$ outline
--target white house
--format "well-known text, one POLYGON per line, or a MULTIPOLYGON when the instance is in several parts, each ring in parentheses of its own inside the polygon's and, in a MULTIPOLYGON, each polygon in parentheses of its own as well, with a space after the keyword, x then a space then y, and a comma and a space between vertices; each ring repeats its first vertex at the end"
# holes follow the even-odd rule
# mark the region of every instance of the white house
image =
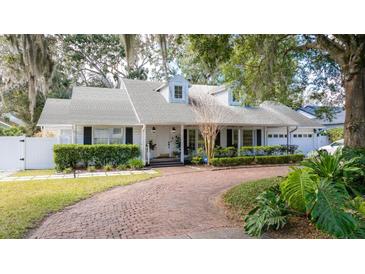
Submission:
POLYGON ((345 115, 345 111, 343 108, 339 107, 333 107, 334 114, 333 119, 329 119, 325 117, 321 119, 317 118, 316 113, 316 112, 319 108, 319 106, 313 105, 306 105, 297 110, 299 111, 298 112, 307 117, 310 119, 315 120, 321 124, 322 124, 324 129, 337 128, 342 128, 344 127, 345 115))
POLYGON ((229 89, 223 86, 192 85, 181 76, 176 76, 165 83, 137 80, 123 79, 121 89, 114 89, 87 87, 74 87, 71 99, 48 99, 37 124, 45 130, 55 131, 63 143, 92 144, 110 144, 121 143, 141 145, 142 159, 148 163, 150 158, 178 158, 182 163, 187 155, 203 145, 194 113, 188 99, 195 93, 202 92, 214 97, 221 105, 225 106, 230 114, 228 118, 223 122, 224 128, 217 137, 217 144, 222 147, 233 146, 254 146, 284 144, 299 144, 299 149, 305 153, 315 148, 316 140, 315 130, 322 127, 322 125, 279 103, 265 102, 256 107, 246 107, 236 100, 229 89), (184 145, 179 150, 180 143, 184 145))

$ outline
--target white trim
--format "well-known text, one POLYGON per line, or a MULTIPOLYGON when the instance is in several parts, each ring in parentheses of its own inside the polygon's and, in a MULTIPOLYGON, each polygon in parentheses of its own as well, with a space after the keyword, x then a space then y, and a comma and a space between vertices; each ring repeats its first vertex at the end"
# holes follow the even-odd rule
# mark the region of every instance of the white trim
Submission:
POLYGON ((130 95, 127 89, 123 80, 122 78, 121 83, 122 84, 124 89, 126 92, 128 98, 131 104, 132 108, 134 112, 134 114, 135 114, 139 124, 141 124, 141 121, 139 116, 134 105, 132 100, 131 99, 130 95))

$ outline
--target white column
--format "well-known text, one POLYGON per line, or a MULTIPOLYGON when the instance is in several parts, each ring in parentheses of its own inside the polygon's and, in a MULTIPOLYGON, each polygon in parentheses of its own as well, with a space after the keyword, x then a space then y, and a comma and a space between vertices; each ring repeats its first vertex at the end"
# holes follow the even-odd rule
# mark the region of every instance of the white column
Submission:
POLYGON ((242 132, 241 128, 238 128, 238 142, 237 153, 238 157, 240 152, 240 147, 242 146, 241 141, 241 130, 242 132))
POLYGON ((180 148, 181 152, 180 159, 183 164, 184 162, 184 125, 181 125, 181 131, 180 142, 181 140, 180 148))
POLYGON ((146 164, 146 127, 147 126, 143 125, 141 131, 141 151, 142 157, 141 157, 144 164, 146 164))
POLYGON ((263 145, 266 146, 267 146, 268 142, 267 144, 267 127, 264 127, 263 130, 263 145))
POLYGON ((72 143, 75 144, 77 143, 77 138, 76 125, 72 125, 72 143))

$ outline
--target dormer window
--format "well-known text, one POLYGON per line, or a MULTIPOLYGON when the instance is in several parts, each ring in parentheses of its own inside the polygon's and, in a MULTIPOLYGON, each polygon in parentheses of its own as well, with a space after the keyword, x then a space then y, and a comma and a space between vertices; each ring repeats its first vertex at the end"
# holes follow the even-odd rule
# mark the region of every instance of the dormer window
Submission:
POLYGON ((232 92, 232 102, 235 103, 240 103, 240 99, 236 92, 232 92))
POLYGON ((175 85, 174 88, 174 98, 177 99, 182 99, 183 97, 183 86, 179 85, 175 85))

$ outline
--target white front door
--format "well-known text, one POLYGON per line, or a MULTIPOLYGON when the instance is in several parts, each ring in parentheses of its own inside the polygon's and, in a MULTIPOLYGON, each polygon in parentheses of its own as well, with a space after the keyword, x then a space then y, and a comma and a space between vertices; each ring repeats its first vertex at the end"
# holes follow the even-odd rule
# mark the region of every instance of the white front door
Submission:
POLYGON ((154 154, 158 157, 160 156, 164 156, 169 157, 170 153, 169 145, 170 139, 170 127, 164 126, 156 126, 156 154, 154 154))

